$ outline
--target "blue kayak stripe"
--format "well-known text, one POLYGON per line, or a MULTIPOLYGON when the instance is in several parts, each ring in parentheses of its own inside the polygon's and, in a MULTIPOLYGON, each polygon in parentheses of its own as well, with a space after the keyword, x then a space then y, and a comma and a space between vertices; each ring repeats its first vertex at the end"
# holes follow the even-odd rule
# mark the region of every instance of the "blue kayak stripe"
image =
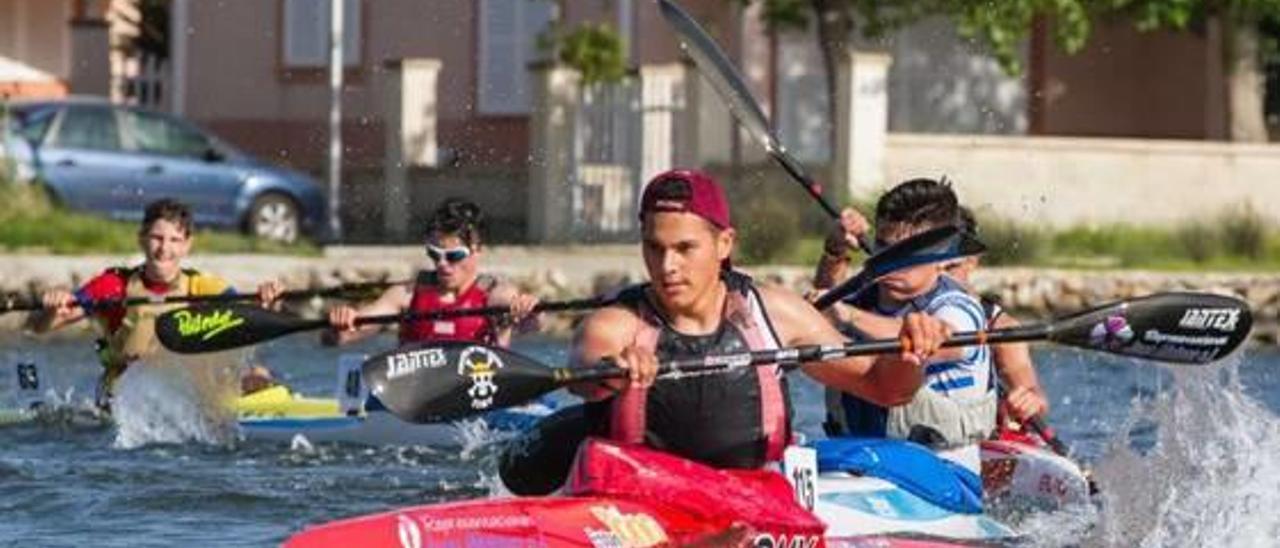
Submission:
POLYGON ((238 422, 242 428, 263 430, 268 429, 296 429, 345 427, 363 422, 364 418, 356 417, 303 418, 254 418, 242 419, 238 422))

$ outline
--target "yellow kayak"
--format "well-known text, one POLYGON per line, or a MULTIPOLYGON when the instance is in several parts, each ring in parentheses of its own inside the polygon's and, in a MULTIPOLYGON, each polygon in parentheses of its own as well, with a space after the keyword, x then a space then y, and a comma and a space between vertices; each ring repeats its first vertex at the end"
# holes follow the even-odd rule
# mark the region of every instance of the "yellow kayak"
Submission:
POLYGON ((278 385, 238 398, 233 407, 241 418, 287 417, 292 418, 341 417, 338 400, 333 398, 315 398, 295 395, 285 385, 278 385))

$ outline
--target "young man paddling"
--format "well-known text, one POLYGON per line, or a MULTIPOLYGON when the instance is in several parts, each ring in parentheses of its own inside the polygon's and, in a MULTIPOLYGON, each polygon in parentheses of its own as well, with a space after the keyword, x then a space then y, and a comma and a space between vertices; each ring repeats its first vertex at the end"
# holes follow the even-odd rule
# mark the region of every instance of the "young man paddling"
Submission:
MULTIPOLYGON (((702 376, 655 382, 659 360, 813 344, 838 345, 847 342, 807 301, 785 290, 756 286, 750 278, 729 268, 736 237, 723 189, 708 175, 695 171, 678 170, 659 175, 646 187, 642 201, 643 256, 650 282, 622 291, 619 304, 592 313, 582 324, 573 345, 574 364, 587 367, 608 358, 630 373, 628 378, 575 386, 573 391, 590 402, 602 402, 606 434, 611 439, 644 444, 717 467, 754 468, 779 460, 790 438, 791 407, 785 376, 777 366, 740 368, 702 376)), ((924 314, 909 314, 893 335, 909 342, 910 351, 884 356, 847 358, 803 365, 801 370, 823 384, 888 406, 907 402, 922 380, 921 366, 948 337, 943 323, 924 314)))
MULTIPOLYGON (((36 333, 55 330, 87 317, 94 319, 103 335, 97 342, 99 358, 104 369, 98 384, 97 404, 107 410, 114 384, 132 362, 155 354, 160 348, 155 332, 155 318, 165 311, 185 306, 181 304, 150 304, 130 307, 104 305, 100 303, 135 297, 161 298, 171 296, 217 295, 235 291, 220 278, 182 267, 182 262, 188 255, 194 242, 192 213, 186 205, 170 199, 159 199, 146 207, 138 235, 144 262, 139 266, 109 268, 73 292, 63 289, 49 290, 42 295, 43 311, 33 314, 29 324, 36 333)), ((261 385, 260 379, 252 379, 251 386, 261 385)), ((262 376, 263 372, 251 371, 250 375, 262 376)))
MULTIPOLYGON (((997 371, 1007 391, 1001 401, 998 424, 1003 429, 1007 419, 1020 422, 1043 416, 1049 411, 1049 403, 1038 380, 1027 343, 1010 343, 991 346, 997 371)), ((988 330, 1015 327, 1022 325, 1017 319, 1005 312, 998 302, 985 296, 978 296, 984 310, 988 330)), ((968 287, 971 293, 977 294, 971 285, 970 276, 980 263, 980 257, 972 256, 944 265, 945 273, 968 287)), ((971 211, 961 205, 958 210, 958 225, 960 229, 974 235, 978 234, 978 224, 971 211)))
MULTIPOLYGON (((332 308, 328 316, 333 329, 325 333, 323 340, 329 344, 345 344, 376 332, 378 326, 356 327, 355 320, 360 316, 439 311, 509 305, 511 313, 501 318, 474 316, 440 320, 414 320, 402 322, 399 331, 400 344, 449 340, 470 341, 507 346, 517 323, 526 318, 538 302, 537 298, 479 272, 484 252, 482 234, 484 227, 483 213, 474 203, 459 199, 449 199, 439 206, 427 223, 426 253, 435 265, 434 270, 420 272, 412 286, 397 285, 387 288, 377 300, 358 308, 343 305, 332 308)), ((274 286, 271 291, 279 291, 282 287, 274 286)))
MULTIPOLYGON (((905 406, 891 407, 848 392, 828 394, 828 434, 910 439, 939 450, 940 455, 962 464, 976 474, 979 470, 978 442, 988 437, 995 427, 996 393, 989 349, 984 346, 944 349, 932 355, 925 369, 925 384, 905 406)), ((941 318, 953 332, 974 331, 986 328, 982 307, 961 283, 943 275, 941 264, 925 264, 890 273, 850 303, 835 304, 833 314, 843 329, 859 337, 880 338, 892 336, 900 330, 906 316, 920 310, 941 318)), ((879 200, 876 210, 876 246, 888 246, 919 232, 956 223, 958 202, 949 185, 929 179, 912 179, 893 188, 879 200)), ((846 209, 839 225, 828 239, 824 256, 815 275, 815 285, 829 284, 842 276, 850 243, 865 229, 865 223, 856 222, 857 213, 846 209)))

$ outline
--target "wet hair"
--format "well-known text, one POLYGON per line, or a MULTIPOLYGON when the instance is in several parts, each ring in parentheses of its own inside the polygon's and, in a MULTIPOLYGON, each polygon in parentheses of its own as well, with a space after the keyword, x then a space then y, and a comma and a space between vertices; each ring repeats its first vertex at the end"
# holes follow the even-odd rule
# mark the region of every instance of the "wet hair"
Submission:
POLYGON ((964 206, 957 207, 956 225, 961 231, 976 237, 979 231, 979 227, 976 218, 971 210, 964 206))
POLYGON ((162 220, 168 221, 178 226, 188 236, 193 233, 194 225, 191 209, 186 204, 170 198, 163 198, 152 202, 146 206, 139 233, 144 234, 148 232, 157 221, 162 220))
POLYGON ((917 178, 900 183, 880 198, 876 208, 876 225, 903 224, 915 227, 930 228, 954 224, 958 218, 959 202, 948 181, 925 178, 917 178))
POLYGON ((425 236, 429 238, 432 234, 449 235, 456 236, 469 246, 476 246, 480 244, 485 222, 483 213, 477 205, 467 200, 459 198, 449 198, 436 208, 427 222, 425 236))

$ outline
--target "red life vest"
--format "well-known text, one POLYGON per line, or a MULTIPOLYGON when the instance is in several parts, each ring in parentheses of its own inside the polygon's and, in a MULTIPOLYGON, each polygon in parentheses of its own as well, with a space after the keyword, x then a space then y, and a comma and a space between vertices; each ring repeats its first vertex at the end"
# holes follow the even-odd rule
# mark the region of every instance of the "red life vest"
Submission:
MULTIPOLYGON (((728 370, 707 375, 659 382, 647 389, 629 389, 614 397, 610 405, 608 437, 616 441, 644 444, 720 468, 756 468, 780 460, 791 435, 789 423, 791 412, 786 380, 779 366, 771 365, 728 370)), ((781 344, 772 329, 760 298, 746 275, 727 270, 723 275, 728 291, 721 327, 711 335, 691 336, 678 333, 667 324, 649 301, 646 285, 632 287, 619 294, 619 302, 632 308, 642 320, 642 326, 636 335, 636 346, 654 351, 660 360, 694 356, 700 354, 777 349, 781 344)))
MULTIPOLYGON (((495 343, 497 331, 492 321, 487 316, 468 316, 441 320, 409 320, 401 322, 399 336, 400 344, 441 341, 466 341, 488 343, 495 343)), ((493 278, 479 275, 474 282, 450 302, 444 302, 434 271, 421 272, 415 284, 408 311, 422 313, 447 310, 476 308, 488 306, 490 292, 496 284, 493 278)))

